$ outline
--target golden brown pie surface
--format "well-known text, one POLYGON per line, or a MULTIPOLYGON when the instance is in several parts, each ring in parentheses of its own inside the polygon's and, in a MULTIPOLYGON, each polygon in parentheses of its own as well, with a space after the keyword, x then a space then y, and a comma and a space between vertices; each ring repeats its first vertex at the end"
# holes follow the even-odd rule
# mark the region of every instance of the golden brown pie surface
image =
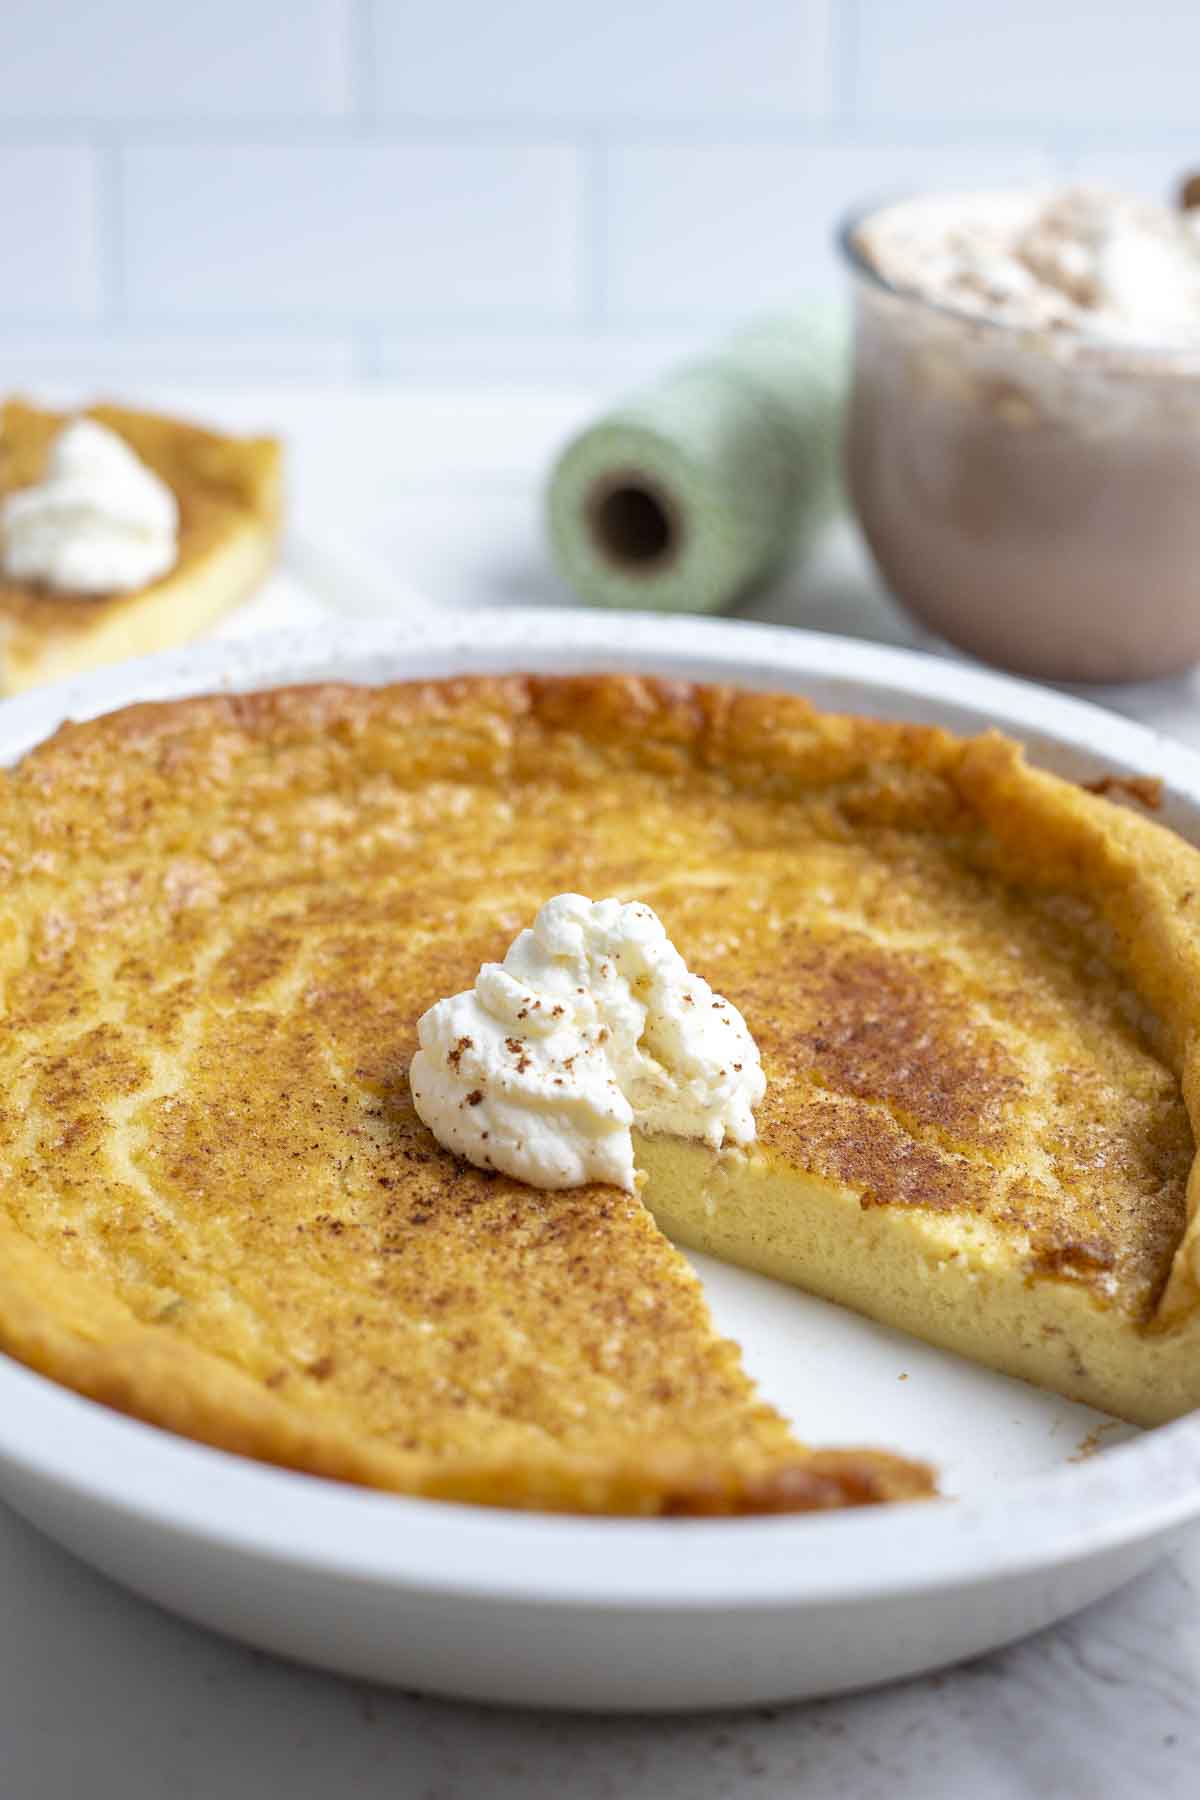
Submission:
MULTIPOLYGON (((187 640, 247 596, 269 567, 278 531, 280 506, 280 447, 272 438, 237 438, 171 417, 100 403, 82 413, 114 432, 174 491, 179 507, 178 559, 165 575, 137 590, 106 595, 81 594, 10 580, 0 568, 0 620, 5 656, 0 668, 2 691, 9 692, 123 656, 144 653, 187 640)), ((0 405, 0 496, 42 480, 51 446, 69 416, 11 398, 0 405)))
POLYGON ((1027 770, 1006 741, 821 716, 800 701, 620 678, 513 678, 368 688, 323 687, 141 707, 59 733, 8 778, 0 820, 6 898, 0 1142, 0 1344, 59 1379, 152 1420, 247 1453, 384 1487, 494 1502, 617 1511, 732 1510, 838 1504, 926 1491, 921 1468, 871 1452, 802 1452, 709 1325, 699 1287, 650 1214, 686 1240, 793 1279, 1003 1367, 1149 1419, 1200 1402, 1195 1252, 1187 1229, 1194 1043, 1200 857, 1169 834, 1111 803, 1027 770), (568 890, 648 901, 691 965, 738 1006, 760 1045, 769 1086, 749 1157, 658 1139, 640 1145, 648 1205, 606 1187, 543 1194, 455 1161, 415 1119, 406 1082, 418 1015, 503 950, 549 895, 568 890))

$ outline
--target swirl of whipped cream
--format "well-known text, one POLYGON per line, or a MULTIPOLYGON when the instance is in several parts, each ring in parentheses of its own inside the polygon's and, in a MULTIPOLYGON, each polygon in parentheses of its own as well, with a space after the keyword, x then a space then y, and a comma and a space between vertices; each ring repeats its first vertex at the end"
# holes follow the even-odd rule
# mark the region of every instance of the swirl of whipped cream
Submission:
POLYGON ((164 574, 176 562, 179 515, 175 493, 146 466, 119 435, 90 418, 74 418, 53 441, 44 478, 34 485, 15 490, 0 503, 0 555, 5 573, 12 580, 38 582, 54 589, 94 595, 138 589, 164 574))
POLYGON ((484 964, 472 989, 439 1001, 423 1015, 409 1080, 417 1113, 443 1146, 473 1162, 541 1188, 565 1188, 597 1181, 635 1190, 631 1129, 700 1139, 717 1149, 727 1140, 747 1144, 757 1135, 752 1111, 766 1091, 759 1053, 740 1013, 690 970, 649 906, 564 893, 543 905, 531 929, 521 931, 501 963, 484 964))

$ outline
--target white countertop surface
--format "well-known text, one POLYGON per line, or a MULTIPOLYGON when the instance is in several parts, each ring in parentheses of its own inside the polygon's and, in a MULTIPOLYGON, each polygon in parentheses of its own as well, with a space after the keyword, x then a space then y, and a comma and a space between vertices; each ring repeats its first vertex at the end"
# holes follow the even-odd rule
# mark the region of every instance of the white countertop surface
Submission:
MULTIPOLYGON (((965 1667, 875 1693, 745 1714, 665 1719, 603 1719, 508 1713, 396 1693, 291 1667, 178 1622, 93 1574, 0 1505, 0 1583, 7 1629, 0 1634, 0 1800, 203 1800, 326 1800, 330 1794, 428 1800, 571 1796, 571 1800, 713 1800, 804 1795, 866 1800, 1073 1800, 1193 1797, 1200 1789, 1200 1532, 1126 1590, 1063 1626, 965 1667)), ((542 548, 539 479, 555 446, 598 406, 597 394, 574 389, 405 389, 171 390, 129 396, 230 425, 276 429, 289 440, 294 534, 289 569, 331 605, 338 587, 356 611, 379 605, 552 604, 569 600, 542 548)), ((815 559, 743 612, 751 616, 930 649, 887 601, 848 528, 837 529, 815 559)), ((1200 745, 1200 679, 1194 676, 1093 696, 1176 736, 1200 745)), ((258 617, 266 629, 308 610, 284 596, 258 617)))

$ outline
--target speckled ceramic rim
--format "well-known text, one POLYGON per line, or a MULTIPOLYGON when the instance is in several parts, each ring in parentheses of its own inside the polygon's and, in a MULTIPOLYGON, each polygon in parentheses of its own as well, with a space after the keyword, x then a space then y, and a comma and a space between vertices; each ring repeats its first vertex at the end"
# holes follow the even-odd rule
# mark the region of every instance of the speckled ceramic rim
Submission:
MULTIPOLYGON (((986 1582, 1076 1562, 1150 1538, 1200 1515, 1200 1413, 1080 1463, 1009 1484, 983 1498, 818 1516, 707 1522, 598 1520, 501 1512, 369 1493, 245 1461, 124 1418, 0 1357, 0 1491, 7 1467, 159 1533, 392 1593, 660 1611, 745 1606, 765 1609, 858 1602, 986 1582)), ((313 632, 204 647, 126 665, 0 706, 0 757, 10 761, 68 717, 90 717, 131 701, 333 678, 363 681, 469 672, 633 670, 805 692, 824 705, 894 717, 930 719, 967 732, 994 723, 1025 739, 1033 758, 1077 778, 1108 772, 1161 775, 1174 824, 1200 842, 1200 757, 1089 703, 915 653, 749 623, 517 609, 498 612, 423 614, 383 628, 340 623, 313 632)))

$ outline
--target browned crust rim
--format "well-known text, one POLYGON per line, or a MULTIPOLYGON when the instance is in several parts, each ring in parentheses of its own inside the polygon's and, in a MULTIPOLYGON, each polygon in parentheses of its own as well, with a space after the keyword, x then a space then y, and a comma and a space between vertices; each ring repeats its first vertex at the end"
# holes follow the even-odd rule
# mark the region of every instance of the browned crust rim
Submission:
MULTIPOLYGON (((1026 765, 1017 746, 995 734, 963 741, 935 728, 823 715, 799 698, 627 676, 461 678, 370 688, 331 684, 136 706, 86 725, 68 725, 27 757, 3 786, 0 833, 10 850, 32 853, 56 830, 56 796, 67 790, 95 810, 94 824, 73 838, 78 854, 102 856, 105 842, 141 831, 112 772, 128 767, 155 804, 185 806, 190 780, 203 769, 210 779, 283 743, 319 742, 331 758, 369 752, 374 728, 401 720, 420 725, 422 750, 407 774, 419 782, 455 756, 455 716, 470 704, 473 755, 499 780, 514 771, 516 723, 544 733, 566 732, 650 767, 717 767, 734 783, 768 783, 783 790, 819 782, 834 787, 849 818, 868 765, 885 761, 916 784, 896 786, 896 819, 920 817, 970 843, 1005 879, 1027 887, 1054 886, 1098 898, 1115 932, 1121 964, 1163 1024, 1164 1053, 1179 1075, 1194 1132, 1200 1117, 1200 930, 1193 921, 1200 856, 1163 827, 1026 765)), ((39 1251, 6 1224, 0 1290, 0 1342, 6 1350, 81 1392, 185 1435, 285 1466, 410 1493, 513 1504, 511 1472, 477 1458, 469 1468, 432 1468, 429 1461, 318 1431, 236 1369, 210 1356, 211 1392, 189 1391, 169 1336, 150 1326, 128 1326, 103 1346, 85 1342, 37 1302, 39 1251)), ((542 1508, 623 1512, 717 1513, 809 1509, 914 1497, 931 1490, 928 1470, 875 1452, 810 1452, 787 1466, 733 1471, 710 1467, 569 1468, 552 1460, 527 1476, 519 1503, 542 1508)), ((1188 1224, 1158 1316, 1165 1330, 1195 1311, 1200 1293, 1196 1173, 1192 1169, 1188 1224)))
MULTIPOLYGON (((194 1345, 182 1346, 159 1328, 131 1320, 118 1304, 73 1275, 68 1283, 108 1338, 84 1337, 36 1297, 53 1260, 7 1220, 0 1218, 0 1349, 44 1375, 120 1412, 198 1442, 294 1471, 417 1497, 540 1510, 650 1516, 720 1516, 826 1510, 927 1497, 936 1491, 933 1473, 926 1465, 872 1449, 796 1451, 796 1460, 753 1468, 727 1468, 697 1458, 645 1457, 629 1463, 588 1463, 573 1455, 512 1463, 483 1454, 451 1463, 393 1449, 308 1420, 301 1409, 279 1400, 243 1371, 194 1345)), ((61 1290, 65 1273, 55 1265, 53 1282, 61 1290)))

